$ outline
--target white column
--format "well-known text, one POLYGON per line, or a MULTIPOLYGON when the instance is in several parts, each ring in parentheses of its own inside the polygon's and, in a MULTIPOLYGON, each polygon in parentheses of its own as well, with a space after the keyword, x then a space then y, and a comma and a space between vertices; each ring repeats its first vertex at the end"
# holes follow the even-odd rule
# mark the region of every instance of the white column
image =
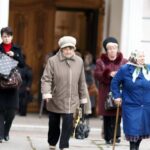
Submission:
POLYGON ((103 39, 104 39, 109 36, 109 25, 108 27, 110 20, 110 0, 105 0, 105 13, 104 18, 103 31, 103 39))
POLYGON ((115 37, 118 41, 120 43, 121 32, 121 28, 122 14, 122 6, 123 0, 105 0, 105 14, 104 23, 103 38, 104 39, 109 36, 111 36, 115 37))
POLYGON ((123 0, 123 6, 122 21, 121 38, 121 44, 120 42, 121 49, 125 56, 126 57, 128 57, 131 51, 135 49, 139 49, 141 48, 142 30, 142 20, 143 4, 143 0, 123 0))
POLYGON ((122 0, 110 0, 110 6, 111 4, 110 9, 110 15, 109 30, 109 36, 114 36, 118 41, 120 44, 121 29, 122 13, 122 7, 123 3, 122 5, 122 0))
POLYGON ((3 26, 4 27, 8 26, 9 12, 9 0, 0 0, 0 30, 3 26))

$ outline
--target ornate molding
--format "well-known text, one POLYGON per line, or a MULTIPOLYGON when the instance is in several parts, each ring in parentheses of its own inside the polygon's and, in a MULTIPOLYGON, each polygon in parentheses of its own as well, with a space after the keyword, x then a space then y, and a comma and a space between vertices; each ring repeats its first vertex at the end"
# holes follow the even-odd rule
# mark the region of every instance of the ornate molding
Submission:
POLYGON ((15 22, 16 26, 15 24, 17 30, 16 31, 16 40, 18 44, 22 47, 24 46, 25 31, 25 30, 27 23, 26 19, 24 14, 20 13, 16 13, 15 15, 16 21, 15 22))
POLYGON ((45 31, 45 19, 46 21, 45 17, 46 15, 43 11, 39 11, 41 12, 35 15, 36 29, 35 33, 36 35, 35 36, 37 40, 37 49, 38 51, 42 51, 44 49, 44 45, 45 33, 46 29, 45 31))
POLYGON ((89 9, 98 9, 100 6, 102 0, 55 0, 55 3, 56 7, 62 8, 60 7, 65 8, 74 8, 89 9))
POLYGON ((54 0, 28 0, 24 1, 20 0, 10 0, 10 9, 15 9, 13 8, 22 10, 23 9, 28 10, 32 10, 38 8, 44 7, 45 8, 49 8, 54 6, 54 0))

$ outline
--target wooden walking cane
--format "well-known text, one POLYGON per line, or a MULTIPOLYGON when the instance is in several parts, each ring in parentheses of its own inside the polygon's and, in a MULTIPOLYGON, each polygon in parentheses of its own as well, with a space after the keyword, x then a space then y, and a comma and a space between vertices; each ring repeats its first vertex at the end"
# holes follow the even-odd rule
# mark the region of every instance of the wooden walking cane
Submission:
POLYGON ((42 100, 41 103, 40 107, 39 118, 43 117, 42 116, 44 104, 44 100, 42 100))
POLYGON ((119 112, 120 105, 117 105, 116 117, 115 128, 113 140, 113 146, 112 150, 115 150, 116 137, 118 124, 119 112))

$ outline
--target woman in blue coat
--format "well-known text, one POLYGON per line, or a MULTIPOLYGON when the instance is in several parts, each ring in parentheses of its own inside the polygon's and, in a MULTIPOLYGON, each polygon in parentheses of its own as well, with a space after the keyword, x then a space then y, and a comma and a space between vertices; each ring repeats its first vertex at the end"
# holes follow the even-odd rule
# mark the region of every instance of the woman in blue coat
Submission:
POLYGON ((150 66, 145 64, 145 57, 144 52, 139 50, 136 50, 132 52, 128 63, 120 68, 116 75, 113 79, 111 83, 111 90, 113 94, 115 101, 116 105, 122 105, 123 127, 126 138, 130 143, 130 150, 139 150, 139 146, 142 139, 150 137, 150 66), (120 93, 120 88, 122 89, 122 93, 120 93))

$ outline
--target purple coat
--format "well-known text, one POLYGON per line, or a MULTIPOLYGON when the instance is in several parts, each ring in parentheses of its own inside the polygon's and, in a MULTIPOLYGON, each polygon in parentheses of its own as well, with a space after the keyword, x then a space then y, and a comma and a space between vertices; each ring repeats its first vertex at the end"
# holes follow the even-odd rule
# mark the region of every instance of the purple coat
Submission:
POLYGON ((104 103, 108 94, 110 90, 110 86, 112 78, 109 74, 113 71, 117 71, 120 67, 122 65, 126 63, 128 61, 122 57, 124 56, 119 52, 117 54, 117 58, 113 61, 112 61, 108 58, 107 54, 102 54, 100 58, 97 59, 96 64, 96 68, 94 72, 95 79, 98 80, 99 84, 99 104, 98 102, 99 108, 99 115, 106 116, 113 116, 116 114, 116 110, 106 111, 104 107, 104 103))

